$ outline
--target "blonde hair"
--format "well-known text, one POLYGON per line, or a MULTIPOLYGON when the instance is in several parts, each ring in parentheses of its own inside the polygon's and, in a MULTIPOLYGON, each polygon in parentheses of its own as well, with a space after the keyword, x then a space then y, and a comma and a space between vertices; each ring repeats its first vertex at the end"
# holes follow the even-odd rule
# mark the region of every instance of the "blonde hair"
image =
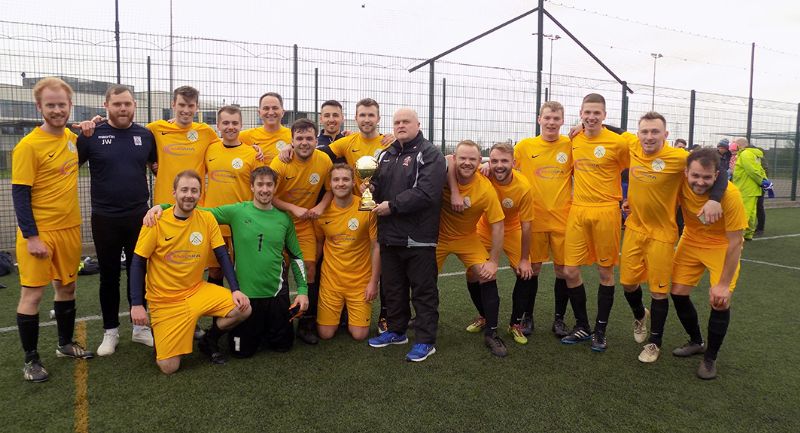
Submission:
POLYGON ((70 102, 72 101, 73 89, 66 82, 59 78, 55 77, 46 77, 37 82, 33 89, 34 96, 37 103, 41 103, 41 95, 44 89, 48 88, 52 90, 56 90, 61 89, 65 91, 70 102))

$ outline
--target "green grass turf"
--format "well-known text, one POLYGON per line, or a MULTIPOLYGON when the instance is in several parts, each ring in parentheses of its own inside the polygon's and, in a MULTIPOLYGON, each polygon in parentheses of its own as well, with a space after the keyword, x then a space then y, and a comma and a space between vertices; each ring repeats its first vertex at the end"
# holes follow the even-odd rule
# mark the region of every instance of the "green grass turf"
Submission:
MULTIPOLYGON (((604 354, 591 353, 588 344, 562 347, 549 331, 552 309, 553 266, 544 266, 536 308, 536 329, 528 346, 518 346, 505 336, 511 354, 503 360, 492 357, 483 346, 481 337, 462 330, 475 314, 461 276, 442 277, 440 331, 436 354, 424 363, 406 363, 403 358, 410 345, 373 349, 342 334, 313 348, 300 342, 289 354, 260 353, 250 360, 234 360, 223 366, 212 366, 196 353, 185 358, 180 372, 170 378, 159 374, 149 349, 130 342, 130 324, 122 317, 122 339, 115 356, 89 360, 89 431, 114 432, 324 431, 328 432, 439 431, 734 432, 798 432, 800 374, 795 368, 800 355, 796 341, 797 307, 796 294, 800 271, 744 261, 733 303, 732 321, 718 360, 719 379, 707 383, 693 377, 700 358, 678 359, 667 353, 686 340, 673 308, 669 313, 662 359, 649 366, 636 361, 641 347, 632 340, 631 315, 619 287, 608 330, 609 350, 604 354)), ((72 431, 74 419, 74 361, 55 358, 55 326, 41 328, 40 351, 52 378, 46 384, 26 384, 20 375, 21 355, 17 332, 0 332, 0 402, 3 432, 72 431)), ((742 258, 800 268, 800 236, 747 242, 742 258)), ((766 237, 800 233, 800 209, 769 209, 766 237)), ((10 288, 0 290, 0 327, 14 326, 18 287, 15 275, 0 278, 10 288)), ((96 275, 79 279, 78 316, 99 315, 96 275)), ((501 324, 508 320, 513 277, 507 269, 500 274, 501 324)), ((706 276, 693 294, 704 335, 708 316, 706 276)), ((596 271, 584 269, 591 318, 594 314, 597 284, 596 271)), ((95 349, 103 337, 100 320, 87 321, 89 348, 95 349)), ((442 272, 458 272, 464 268, 451 257, 442 272)))

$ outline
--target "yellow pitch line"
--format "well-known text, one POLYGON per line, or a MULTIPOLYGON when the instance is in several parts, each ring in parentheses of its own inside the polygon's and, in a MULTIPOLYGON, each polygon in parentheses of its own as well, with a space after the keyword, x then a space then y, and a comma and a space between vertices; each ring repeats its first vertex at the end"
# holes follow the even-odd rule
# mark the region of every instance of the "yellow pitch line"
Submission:
MULTIPOLYGON (((87 360, 76 360, 74 374, 75 387, 74 420, 74 431, 77 433, 87 433, 89 430, 88 426, 89 420, 88 381, 88 364, 87 360)), ((86 326, 85 322, 77 322, 75 332, 76 340, 82 347, 87 347, 86 338, 86 326)))

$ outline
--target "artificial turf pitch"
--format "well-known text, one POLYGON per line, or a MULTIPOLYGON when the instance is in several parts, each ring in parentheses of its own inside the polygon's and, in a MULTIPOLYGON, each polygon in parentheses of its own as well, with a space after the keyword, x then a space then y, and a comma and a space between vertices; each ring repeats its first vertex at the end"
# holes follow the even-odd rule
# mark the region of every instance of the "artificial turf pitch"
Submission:
MULTIPOLYGON (((700 358, 674 358, 669 352, 687 339, 671 305, 661 358, 653 365, 636 361, 642 346, 632 340, 632 317, 619 285, 608 330, 609 350, 601 355, 590 351, 588 343, 564 347, 551 335, 553 271, 550 265, 543 266, 535 312, 536 329, 528 345, 518 346, 502 331, 510 353, 506 359, 493 358, 484 347, 481 334, 468 334, 463 329, 475 315, 460 272, 464 268, 451 256, 439 280, 441 295, 438 352, 422 364, 403 361, 410 345, 374 349, 343 334, 312 347, 298 341, 293 351, 283 354, 263 352, 248 360, 231 360, 224 366, 211 365, 198 351, 184 359, 180 372, 168 378, 158 372, 150 349, 130 341, 130 322, 123 316, 120 343, 114 356, 83 361, 55 358, 56 331, 54 325, 41 328, 39 349, 51 380, 42 384, 25 383, 21 376, 22 356, 14 319, 19 287, 16 274, 0 278, 9 288, 0 290, 0 402, 3 432, 217 432, 296 431, 351 432, 447 431, 464 432, 536 431, 591 432, 796 432, 800 430, 800 374, 796 368, 800 355, 796 339, 800 269, 800 235, 800 215, 800 208, 768 210, 766 238, 746 243, 739 282, 733 297, 731 325, 718 359, 719 378, 705 383, 694 376, 700 358)), ((98 277, 94 276, 79 279, 78 317, 99 315, 98 277)), ((508 323, 513 277, 510 270, 500 271, 501 325, 508 323)), ((708 316, 707 275, 693 294, 704 336, 708 316)), ((594 320, 597 280, 595 271, 586 267, 583 272, 589 300, 590 319, 594 320)), ((102 321, 94 319, 85 322, 88 347, 94 351, 102 339, 102 321)), ((51 303, 42 302, 42 322, 51 303)))

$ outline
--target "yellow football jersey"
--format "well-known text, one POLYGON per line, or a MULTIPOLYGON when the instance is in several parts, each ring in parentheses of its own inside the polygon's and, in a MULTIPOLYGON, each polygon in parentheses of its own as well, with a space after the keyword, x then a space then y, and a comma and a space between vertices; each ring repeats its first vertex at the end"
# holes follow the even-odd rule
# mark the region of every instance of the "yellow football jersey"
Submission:
POLYGON ((351 205, 346 208, 339 208, 334 201, 318 219, 314 220, 314 227, 317 239, 324 239, 324 258, 321 271, 321 287, 330 290, 351 292, 364 290, 371 277, 371 240, 377 239, 377 219, 374 213, 358 211, 359 199, 354 195, 351 205))
MULTIPOLYGON (((215 131, 206 124, 193 122, 189 127, 184 128, 174 123, 170 123, 165 120, 159 120, 146 125, 153 134, 157 143, 158 171, 153 189, 154 203, 159 204, 174 204, 173 185, 175 176, 182 171, 191 169, 197 172, 201 177, 205 179, 205 155, 208 147, 219 139, 215 131)), ((199 205, 204 203, 202 196, 199 205)))
MULTIPOLYGON (((220 141, 212 144, 206 152, 207 185, 205 199, 205 207, 212 207, 252 200, 253 196, 250 183, 250 175, 253 170, 263 164, 256 159, 256 152, 250 145, 241 145, 234 147, 227 147, 220 141)), ((232 236, 228 225, 219 226, 223 236, 232 236)))
POLYGON ((532 232, 565 232, 566 223, 572 201, 572 180, 573 168, 572 145, 568 137, 560 136, 556 142, 548 142, 538 136, 521 140, 514 148, 515 166, 527 179, 531 185, 534 218, 532 226, 532 232))
POLYGON ((12 184, 31 186, 31 204, 34 218, 38 231, 57 230, 81 225, 81 215, 78 200, 78 171, 77 136, 66 128, 61 136, 57 136, 44 132, 40 127, 36 127, 15 146, 12 152, 12 184))
POLYGON ((679 198, 685 224, 681 242, 695 247, 708 248, 718 246, 728 246, 728 241, 725 232, 743 230, 748 227, 748 220, 745 211, 740 191, 732 182, 728 182, 721 204, 724 216, 713 224, 705 225, 696 216, 709 199, 709 194, 698 195, 694 193, 684 177, 679 198))
POLYGON ((154 227, 142 226, 134 253, 148 259, 146 279, 147 284, 146 299, 150 302, 176 302, 195 294, 203 280, 204 269, 214 248, 224 245, 217 222, 209 212, 198 209, 194 210, 187 220, 176 219, 172 209, 165 211, 154 227))
MULTIPOLYGON (((521 222, 530 222, 534 220, 534 213, 532 196, 530 182, 516 170, 514 170, 513 176, 511 182, 506 185, 501 185, 493 178, 489 179, 497 194, 501 205, 504 216, 504 228, 506 232, 518 230, 521 228, 521 222)), ((489 238, 491 234, 491 229, 485 214, 481 218, 478 225, 478 233, 483 233, 489 238)))
POLYGON ((329 157, 324 152, 315 149, 307 161, 301 161, 296 155, 289 164, 284 163, 277 158, 273 159, 269 166, 278 174, 275 196, 284 201, 305 208, 311 208, 316 205, 320 190, 325 186, 329 186, 330 171, 333 164, 329 157))
POLYGON ((504 219, 504 215, 496 192, 490 181, 481 175, 476 173, 468 184, 464 185, 459 184, 459 191, 464 200, 465 206, 464 210, 460 213, 453 211, 450 204, 450 189, 447 185, 443 191, 440 219, 440 241, 459 239, 476 234, 477 224, 485 212, 486 214, 486 223, 492 224, 504 219))
POLYGON ((279 152, 286 146, 292 145, 292 137, 291 130, 285 126, 280 126, 279 130, 275 132, 266 131, 263 127, 250 128, 241 132, 239 138, 242 143, 246 145, 258 145, 261 149, 264 156, 263 163, 268 166, 273 159, 277 157, 279 152))
POLYGON ((668 243, 674 243, 677 238, 677 227, 675 218, 678 193, 685 178, 686 161, 688 154, 681 149, 664 146, 660 151, 653 155, 645 155, 640 144, 630 150, 630 162, 628 196, 628 203, 631 209, 631 213, 626 220, 626 228, 644 234, 649 238, 668 243))
POLYGON ((629 167, 629 150, 633 143, 629 143, 631 134, 621 136, 603 128, 597 137, 589 138, 582 132, 572 139, 572 151, 574 162, 574 203, 586 206, 604 206, 617 203, 622 200, 621 179, 620 172, 629 167))
MULTIPOLYGON (((329 149, 338 157, 344 157, 348 165, 355 169, 357 160, 364 156, 371 156, 377 158, 381 151, 389 147, 380 143, 384 136, 380 135, 374 138, 368 139, 363 137, 362 133, 354 133, 337 140, 330 144, 329 149)), ((360 196, 361 192, 359 186, 363 181, 356 170, 355 177, 354 194, 360 196)))

